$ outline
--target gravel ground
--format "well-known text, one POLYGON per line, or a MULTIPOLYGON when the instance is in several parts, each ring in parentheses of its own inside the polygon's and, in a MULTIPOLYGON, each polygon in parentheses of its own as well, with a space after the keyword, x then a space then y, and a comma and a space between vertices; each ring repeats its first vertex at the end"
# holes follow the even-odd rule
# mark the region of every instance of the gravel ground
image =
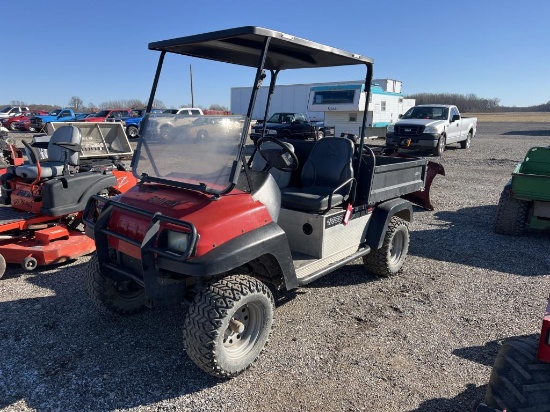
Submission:
POLYGON ((469 151, 449 146, 441 159, 447 175, 437 177, 432 187, 433 212, 417 209, 411 229, 411 247, 402 275, 382 280, 366 273, 357 261, 295 292, 280 296, 276 313, 276 325, 269 346, 251 369, 231 381, 218 381, 203 374, 183 353, 181 340, 185 306, 155 309, 130 318, 103 318, 88 299, 84 286, 83 273, 88 256, 73 263, 29 273, 11 265, 0 285, 0 409, 8 411, 71 411, 94 410, 185 411, 278 411, 301 410, 342 411, 468 411, 483 395, 494 357, 503 338, 537 333, 548 292, 550 265, 548 234, 531 231, 521 238, 495 235, 492 227, 499 195, 517 161, 534 145, 548 145, 550 130, 547 124, 482 123, 469 151))

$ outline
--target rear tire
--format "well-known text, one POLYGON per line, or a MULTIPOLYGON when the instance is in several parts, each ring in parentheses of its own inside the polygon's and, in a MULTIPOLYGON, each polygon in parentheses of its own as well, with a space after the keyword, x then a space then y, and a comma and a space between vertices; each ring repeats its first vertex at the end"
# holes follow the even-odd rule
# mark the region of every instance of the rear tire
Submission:
POLYGON ((461 149, 469 149, 471 145, 472 133, 473 132, 468 132, 467 139, 461 142, 460 141, 460 145, 461 149))
POLYGON ((145 310, 146 296, 144 288, 131 281, 117 282, 104 276, 101 272, 96 252, 94 253, 87 266, 85 272, 85 276, 88 294, 98 309, 104 313, 113 313, 119 315, 132 315, 145 310))
POLYGON ((441 156, 443 153, 445 149, 446 143, 446 137, 445 135, 441 135, 439 141, 438 140, 438 144, 435 148, 434 147, 432 152, 433 156, 441 156))
POLYGON ((207 373, 218 378, 231 378, 249 368, 263 350, 270 336, 273 320, 274 302, 271 292, 265 284, 255 278, 244 275, 233 275, 215 281, 206 286, 196 295, 185 320, 184 337, 184 347, 189 357, 196 365, 207 373))
POLYGON ((530 203, 526 201, 516 199, 510 196, 509 190, 504 190, 501 195, 499 200, 497 216, 495 222, 494 231, 499 234, 518 236, 522 235, 524 232, 530 207, 530 203))
POLYGON ((10 123, 9 129, 12 131, 16 131, 18 130, 15 122, 11 122, 13 123, 10 123))
POLYGON ((492 371, 484 402, 487 406, 510 412, 521 411, 546 411, 550 410, 550 364, 541 362, 536 359, 536 355, 538 347, 538 339, 534 337, 522 337, 508 340, 498 352, 492 371))
POLYGON ((410 238, 408 226, 407 222, 400 218, 393 216, 391 219, 386 232, 383 244, 381 248, 373 251, 362 258, 365 266, 368 271, 382 277, 392 276, 398 273, 401 269, 407 256, 410 238))

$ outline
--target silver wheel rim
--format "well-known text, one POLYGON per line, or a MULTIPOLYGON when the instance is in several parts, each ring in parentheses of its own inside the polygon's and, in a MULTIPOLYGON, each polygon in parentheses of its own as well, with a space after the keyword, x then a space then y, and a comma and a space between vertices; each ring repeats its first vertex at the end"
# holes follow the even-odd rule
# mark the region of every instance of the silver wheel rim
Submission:
POLYGON ((224 333, 223 338, 223 346, 228 357, 235 359, 241 358, 245 356, 255 347, 257 340, 261 333, 263 326, 263 309, 261 305, 257 303, 252 302, 240 307, 239 307, 232 317, 227 328, 224 333), (240 332, 231 327, 232 322, 235 324, 242 324, 245 328, 240 332))
POLYGON ((401 231, 397 231, 394 235, 391 246, 390 251, 390 263, 394 264, 398 263, 401 259, 405 245, 405 234, 401 231))

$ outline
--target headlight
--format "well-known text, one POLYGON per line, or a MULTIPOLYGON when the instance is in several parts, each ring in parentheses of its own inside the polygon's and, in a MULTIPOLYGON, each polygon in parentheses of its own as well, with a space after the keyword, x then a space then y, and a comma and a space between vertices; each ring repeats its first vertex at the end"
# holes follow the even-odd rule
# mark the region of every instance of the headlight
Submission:
POLYGON ((438 131, 436 127, 434 126, 426 126, 424 129, 424 133, 427 133, 434 134, 438 133, 438 131))
POLYGON ((394 132, 394 125, 388 125, 387 128, 387 132, 392 133, 394 132))
POLYGON ((168 248, 174 251, 182 253, 186 251, 189 245, 189 233, 171 231, 167 231, 167 244, 168 248))
POLYGON ((267 129, 266 132, 267 135, 277 135, 277 130, 267 129))

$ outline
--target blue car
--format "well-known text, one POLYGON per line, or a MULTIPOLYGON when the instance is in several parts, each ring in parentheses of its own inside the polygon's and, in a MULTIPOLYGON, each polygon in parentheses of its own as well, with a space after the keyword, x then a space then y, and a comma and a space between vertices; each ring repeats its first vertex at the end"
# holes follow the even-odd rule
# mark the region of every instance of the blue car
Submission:
MULTIPOLYGON (((132 109, 130 117, 126 117, 122 119, 126 129, 126 133, 129 138, 137 138, 139 135, 139 130, 141 122, 145 114, 146 109, 132 109)), ((152 109, 150 113, 162 113, 162 109, 152 109)))

